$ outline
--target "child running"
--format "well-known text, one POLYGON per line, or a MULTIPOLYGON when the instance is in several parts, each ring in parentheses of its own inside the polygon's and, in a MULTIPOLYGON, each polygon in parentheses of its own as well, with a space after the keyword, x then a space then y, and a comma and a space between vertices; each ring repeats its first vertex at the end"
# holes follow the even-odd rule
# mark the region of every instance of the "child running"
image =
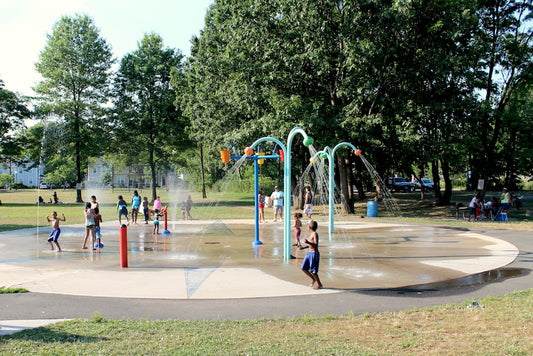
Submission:
POLYGON ((310 287, 314 289, 319 289, 324 288, 319 278, 318 274, 320 258, 320 255, 318 250, 319 236, 317 232, 318 224, 316 221, 310 220, 308 227, 311 233, 308 239, 305 239, 305 241, 308 245, 304 247, 300 247, 299 250, 309 248, 309 251, 306 255, 303 261, 301 268, 303 272, 311 278, 312 282, 310 287))
POLYGON ((63 214, 62 213, 62 218, 57 218, 57 214, 54 210, 52 213, 52 217, 51 219, 48 215, 47 217, 47 221, 50 222, 52 226, 52 230, 49 236, 48 241, 52 250, 54 250, 54 242, 57 246, 58 252, 62 252, 61 248, 58 242, 58 239, 61 231, 60 229, 59 222, 62 221, 66 221, 65 215, 63 214))
POLYGON ((296 243, 292 245, 300 248, 301 246, 300 237, 301 233, 301 229, 302 223, 300 219, 304 216, 300 213, 295 213, 294 216, 294 223, 293 227, 295 228, 294 235, 296 243))
POLYGON ((122 226, 122 221, 121 223, 122 215, 124 215, 127 221, 127 225, 129 225, 129 220, 128 215, 127 204, 124 200, 122 195, 119 195, 118 197, 117 208, 119 223, 120 226, 122 226))

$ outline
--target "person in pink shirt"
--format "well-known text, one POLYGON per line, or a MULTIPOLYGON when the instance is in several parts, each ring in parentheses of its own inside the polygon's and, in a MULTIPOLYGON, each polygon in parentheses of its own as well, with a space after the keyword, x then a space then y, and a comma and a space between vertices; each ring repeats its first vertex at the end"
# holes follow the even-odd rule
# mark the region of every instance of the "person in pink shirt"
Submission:
POLYGON ((160 198, 161 197, 157 196, 153 203, 153 209, 150 211, 152 215, 153 214, 157 215, 160 213, 162 204, 161 203, 160 198))

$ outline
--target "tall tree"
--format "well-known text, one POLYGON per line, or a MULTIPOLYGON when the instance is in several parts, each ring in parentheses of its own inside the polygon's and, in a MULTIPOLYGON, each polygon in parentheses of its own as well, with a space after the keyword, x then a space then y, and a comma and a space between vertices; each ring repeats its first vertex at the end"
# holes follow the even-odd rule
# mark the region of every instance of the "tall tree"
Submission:
MULTIPOLYGON (((103 145, 106 140, 102 130, 105 126, 105 111, 104 106, 107 102, 111 75, 110 70, 114 61, 112 57, 111 48, 101 36, 92 19, 85 15, 76 15, 72 17, 64 16, 54 25, 52 33, 47 36, 47 43, 41 52, 36 67, 37 71, 42 75, 43 79, 35 88, 41 99, 41 109, 43 113, 54 114, 64 121, 64 130, 63 134, 67 143, 64 149, 63 154, 73 158, 76 168, 76 183, 82 183, 88 158, 102 153, 103 145)), ((77 201, 82 202, 81 190, 78 186, 77 193, 77 201)))
POLYGON ((124 56, 121 62, 115 83, 114 103, 115 107, 115 127, 113 133, 117 139, 116 144, 120 152, 128 153, 130 157, 135 157, 142 163, 148 164, 151 172, 152 186, 152 199, 156 199, 157 171, 161 168, 165 168, 170 156, 187 144, 185 132, 186 120, 174 104, 178 92, 170 83, 172 71, 181 72, 183 56, 179 50, 164 47, 162 39, 158 34, 146 34, 139 43, 136 50, 124 56))
POLYGON ((6 89, 3 82, 0 78, 0 162, 9 163, 10 167, 12 162, 17 163, 25 162, 25 158, 23 152, 23 146, 20 140, 16 138, 16 133, 24 128, 24 119, 30 118, 31 113, 27 106, 27 100, 20 95, 6 89))
MULTIPOLYGON (((484 0, 480 2, 478 13, 480 24, 477 40, 479 53, 479 61, 474 69, 478 77, 477 87, 480 94, 480 108, 472 120, 469 127, 469 134, 476 139, 470 149, 473 154, 472 158, 473 178, 482 178, 487 182, 494 182, 495 178, 506 172, 498 168, 508 164, 500 162, 504 159, 513 159, 506 150, 510 148, 503 140, 510 138, 504 133, 512 128, 508 126, 511 122, 505 119, 505 113, 509 111, 509 105, 513 103, 512 99, 517 97, 517 93, 524 85, 533 82, 533 28, 530 23, 533 18, 533 5, 530 0, 484 0)), ((513 176, 508 172, 505 183, 509 183, 513 176)), ((516 166, 518 157, 514 157, 516 166)))

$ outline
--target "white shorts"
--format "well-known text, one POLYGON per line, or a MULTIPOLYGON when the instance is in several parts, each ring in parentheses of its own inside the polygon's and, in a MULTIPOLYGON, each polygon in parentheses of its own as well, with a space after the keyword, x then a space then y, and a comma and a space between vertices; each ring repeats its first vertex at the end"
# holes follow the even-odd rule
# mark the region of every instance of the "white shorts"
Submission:
POLYGON ((277 205, 273 207, 273 210, 274 214, 278 214, 276 213, 282 214, 283 208, 283 206, 279 205, 277 205))
POLYGON ((304 214, 308 214, 311 215, 313 211, 313 205, 311 204, 306 204, 304 207, 304 214))

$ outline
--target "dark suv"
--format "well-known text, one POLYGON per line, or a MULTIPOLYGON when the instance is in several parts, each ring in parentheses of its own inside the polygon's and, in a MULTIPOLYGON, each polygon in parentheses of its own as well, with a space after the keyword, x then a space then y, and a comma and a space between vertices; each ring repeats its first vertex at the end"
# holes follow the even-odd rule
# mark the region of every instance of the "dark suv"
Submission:
POLYGON ((402 192, 413 192, 415 189, 415 185, 412 183, 407 181, 402 177, 389 177, 387 181, 387 185, 388 187, 391 191, 402 192))

